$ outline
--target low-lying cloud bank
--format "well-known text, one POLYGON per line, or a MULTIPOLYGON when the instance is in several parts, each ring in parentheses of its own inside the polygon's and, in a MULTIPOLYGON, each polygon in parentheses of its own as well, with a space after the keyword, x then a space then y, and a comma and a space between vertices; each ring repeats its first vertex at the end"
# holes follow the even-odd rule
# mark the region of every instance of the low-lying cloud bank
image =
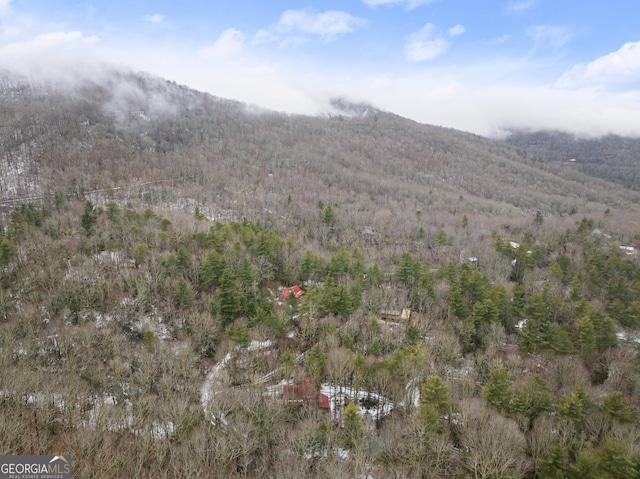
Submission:
POLYGON ((566 71, 555 80, 545 81, 524 80, 531 67, 508 62, 445 67, 406 71, 360 71, 356 69, 338 73, 308 64, 300 66, 284 59, 260 58, 244 48, 241 36, 231 31, 226 39, 234 53, 229 55, 220 48, 192 53, 178 49, 164 53, 160 58, 154 48, 139 46, 125 51, 103 47, 99 38, 78 32, 61 32, 42 35, 27 42, 13 43, 0 47, 0 67, 35 77, 50 77, 72 81, 82 78, 100 78, 106 64, 129 65, 136 70, 145 71, 214 95, 250 103, 273 110, 312 115, 329 111, 329 98, 345 97, 358 102, 367 102, 379 108, 421 122, 449 127, 498 138, 513 129, 555 129, 584 136, 600 136, 610 134, 640 137, 640 42, 625 44, 617 51, 566 71))

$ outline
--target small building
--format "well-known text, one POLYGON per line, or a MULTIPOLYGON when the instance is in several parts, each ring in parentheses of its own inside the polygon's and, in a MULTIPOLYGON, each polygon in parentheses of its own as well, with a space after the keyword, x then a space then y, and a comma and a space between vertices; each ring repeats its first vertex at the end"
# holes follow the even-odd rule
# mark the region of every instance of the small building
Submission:
POLYGON ((411 310, 408 308, 404 308, 401 310, 384 310, 380 312, 382 319, 389 320, 403 320, 408 321, 411 317, 411 310))
POLYGON ((632 246, 619 246, 619 249, 625 252, 625 254, 630 255, 635 255, 637 254, 637 250, 632 246))
POLYGON ((298 377, 293 384, 287 384, 283 385, 282 394, 285 401, 292 403, 296 403, 317 405, 321 409, 326 410, 330 409, 329 397, 325 394, 321 393, 319 389, 316 385, 312 377, 307 376, 305 377, 298 377))
POLYGON ((304 295, 305 294, 303 290, 297 285, 296 285, 286 288, 280 292, 280 296, 284 298, 289 298, 289 294, 293 294, 296 299, 297 299, 304 295))

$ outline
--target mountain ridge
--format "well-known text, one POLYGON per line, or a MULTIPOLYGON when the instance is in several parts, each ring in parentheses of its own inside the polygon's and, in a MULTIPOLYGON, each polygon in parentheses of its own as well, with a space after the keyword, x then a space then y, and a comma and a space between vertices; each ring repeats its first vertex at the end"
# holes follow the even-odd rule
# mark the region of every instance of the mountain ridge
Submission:
POLYGON ((112 69, 92 78, 77 78, 74 83, 39 82, 5 73, 2 82, 2 185, 2 198, 50 195, 56 191, 116 189, 136 183, 171 184, 138 194, 168 205, 182 196, 195 204, 235 211, 236 216, 299 226, 317 214, 317 203, 332 204, 342 210, 343 231, 359 231, 369 225, 386 236, 413 237, 419 227, 441 228, 463 214, 476 215, 491 229, 500 223, 500 216, 509 215, 523 221, 539 211, 548 216, 600 213, 608 209, 636 209, 640 199, 636 192, 613 188, 610 184, 528 154, 521 149, 469 133, 420 123, 369 106, 335 98, 333 108, 344 113, 324 118, 275 112, 206 94, 150 75, 112 69), (431 214, 442 219, 425 222, 424 216, 431 214))
POLYGON ((597 138, 583 137, 559 131, 513 131, 504 141, 550 162, 569 164, 576 169, 591 176, 608 180, 636 191, 640 190, 640 138, 626 137, 615 135, 608 135, 597 138))

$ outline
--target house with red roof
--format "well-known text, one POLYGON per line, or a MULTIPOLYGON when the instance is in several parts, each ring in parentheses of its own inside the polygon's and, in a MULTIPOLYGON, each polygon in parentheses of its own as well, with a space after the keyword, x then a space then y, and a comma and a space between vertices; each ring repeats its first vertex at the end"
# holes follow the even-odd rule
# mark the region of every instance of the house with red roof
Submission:
POLYGON ((284 400, 288 402, 298 402, 304 404, 311 404, 316 405, 321 409, 326 410, 330 410, 329 397, 325 394, 321 393, 315 383, 312 377, 307 376, 305 377, 298 376, 295 380, 294 384, 284 384, 282 392, 284 400))
POLYGON ((300 298, 301 296, 305 294, 303 290, 297 285, 295 285, 285 289, 280 292, 280 296, 284 298, 289 298, 289 294, 293 294, 296 299, 300 298))

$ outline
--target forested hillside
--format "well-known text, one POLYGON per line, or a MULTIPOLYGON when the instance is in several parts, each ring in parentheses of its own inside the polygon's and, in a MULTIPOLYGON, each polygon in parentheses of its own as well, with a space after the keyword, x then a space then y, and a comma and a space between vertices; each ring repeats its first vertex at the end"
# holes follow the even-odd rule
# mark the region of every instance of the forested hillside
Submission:
POLYGON ((111 71, 101 77, 64 84, 5 75, 2 81, 1 180, 3 208, 0 248, 0 454, 72 454, 74 477, 342 477, 613 478, 640 477, 640 356, 640 273, 637 193, 536 158, 516 148, 462 132, 418 124, 372 107, 336 101, 332 113, 322 118, 282 115, 196 92, 149 76, 111 71))
POLYGON ((505 141, 522 149, 531 154, 552 162, 561 163, 592 176, 609 180, 620 184, 636 191, 640 189, 640 139, 623 137, 611 135, 600 138, 582 138, 560 132, 514 132, 505 141))

